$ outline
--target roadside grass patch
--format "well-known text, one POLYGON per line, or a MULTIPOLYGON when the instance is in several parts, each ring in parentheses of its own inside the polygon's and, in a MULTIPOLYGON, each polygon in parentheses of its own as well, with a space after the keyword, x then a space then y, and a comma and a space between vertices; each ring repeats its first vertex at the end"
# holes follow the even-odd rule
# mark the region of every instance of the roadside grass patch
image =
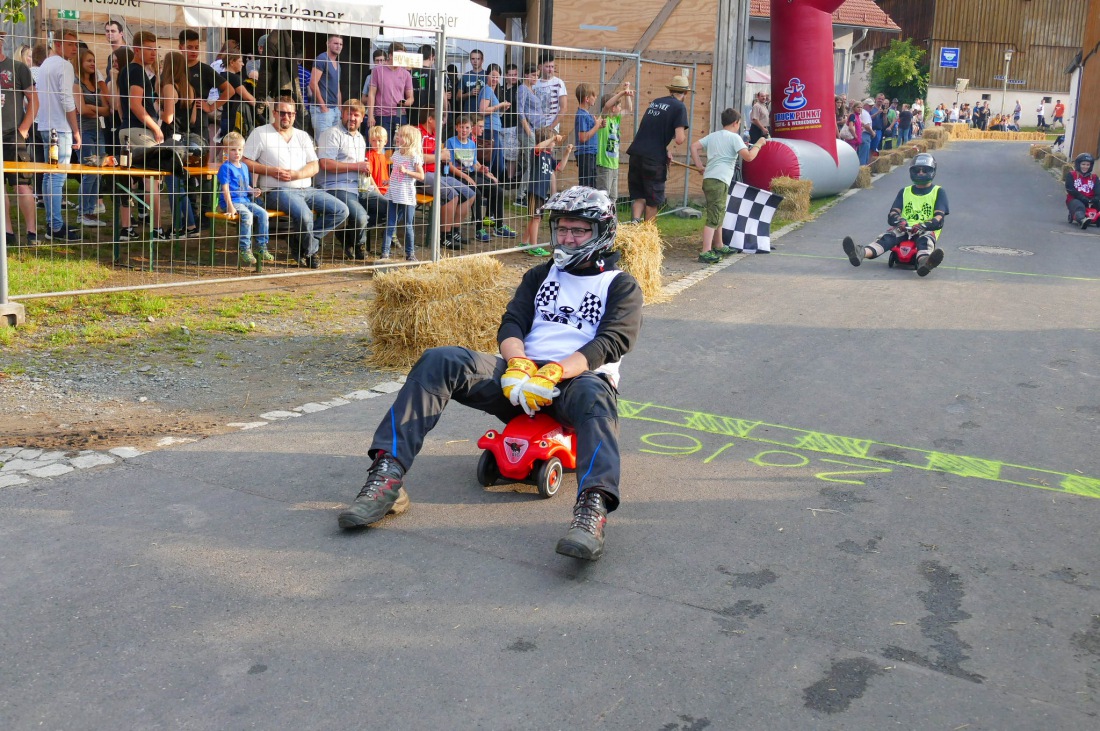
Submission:
POLYGON ((111 276, 112 269, 90 260, 78 261, 55 260, 21 254, 9 258, 9 278, 10 294, 17 295, 56 291, 66 291, 87 289, 103 286, 111 276))

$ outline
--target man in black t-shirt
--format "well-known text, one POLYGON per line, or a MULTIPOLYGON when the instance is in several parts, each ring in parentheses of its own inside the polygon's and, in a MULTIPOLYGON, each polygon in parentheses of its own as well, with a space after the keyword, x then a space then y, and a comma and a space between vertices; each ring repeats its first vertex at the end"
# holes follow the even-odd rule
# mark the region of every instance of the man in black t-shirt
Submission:
MULTIPOLYGON (((30 162, 34 143, 30 136, 37 109, 37 95, 30 70, 20 61, 5 57, 3 50, 4 31, 0 30, 0 109, 0 125, 2 129, 3 159, 9 163, 20 160, 30 162)), ((31 187, 32 178, 25 174, 14 175, 8 174, 0 185, 9 245, 16 245, 14 221, 11 217, 6 189, 6 183, 16 184, 17 204, 27 229, 27 244, 37 243, 37 226, 34 197, 31 187)))
POLYGON ((627 151, 630 157, 628 176, 628 185, 634 221, 651 221, 655 219, 659 208, 665 201, 665 184, 670 156, 666 146, 673 141, 679 146, 686 142, 686 132, 689 126, 687 111, 684 100, 691 89, 687 77, 675 76, 667 87, 671 95, 655 99, 649 106, 644 114, 634 139, 627 151))
MULTIPOLYGON (((188 133, 198 135, 202 140, 204 149, 210 144, 210 123, 212 116, 234 96, 234 88, 225 76, 217 72, 210 66, 199 61, 200 45, 198 32, 186 28, 179 33, 179 49, 186 58, 188 80, 195 96, 200 102, 200 111, 188 133), (217 91, 218 99, 210 101, 213 89, 217 91)), ((203 229, 209 227, 211 220, 206 218, 205 213, 210 205, 210 197, 206 195, 197 195, 197 217, 203 229)))
POLYGON ((227 78, 208 65, 199 61, 200 51, 199 35, 195 30, 185 29, 179 33, 179 49, 185 57, 189 82, 196 98, 200 100, 200 114, 196 115, 196 122, 189 132, 200 136, 206 145, 209 140, 209 125, 211 115, 227 103, 234 94, 234 90, 227 78), (212 90, 217 90, 218 98, 211 103, 210 99, 212 90))

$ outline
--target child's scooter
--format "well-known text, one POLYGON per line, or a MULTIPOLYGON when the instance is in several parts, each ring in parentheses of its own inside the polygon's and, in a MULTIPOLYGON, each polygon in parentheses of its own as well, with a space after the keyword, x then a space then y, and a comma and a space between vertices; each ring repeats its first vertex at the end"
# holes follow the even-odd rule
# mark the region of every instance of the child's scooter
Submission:
POLYGON ((540 412, 532 416, 522 415, 513 418, 501 431, 489 430, 478 440, 478 446, 484 450, 478 462, 477 477, 480 484, 487 487, 504 478, 517 482, 531 482, 532 473, 539 493, 544 498, 553 497, 560 488, 565 470, 576 470, 576 448, 574 432, 560 424, 549 415, 540 412))

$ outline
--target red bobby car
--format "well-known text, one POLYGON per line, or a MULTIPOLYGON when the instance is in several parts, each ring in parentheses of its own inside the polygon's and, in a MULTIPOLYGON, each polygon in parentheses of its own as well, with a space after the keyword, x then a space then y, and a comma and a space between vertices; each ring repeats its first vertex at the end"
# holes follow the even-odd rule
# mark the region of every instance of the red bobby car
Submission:
POLYGON ((576 448, 574 431, 558 423, 555 419, 544 413, 537 413, 533 416, 521 415, 514 418, 500 431, 490 429, 478 440, 478 447, 483 449, 477 468, 477 480, 485 487, 492 486, 503 477, 518 482, 529 482, 532 474, 539 493, 544 498, 553 497, 560 488, 565 470, 576 470, 576 448))
POLYGON ((888 263, 888 267, 903 266, 911 268, 916 268, 915 258, 918 250, 915 240, 919 234, 917 227, 906 227, 898 226, 893 231, 901 238, 897 244, 891 248, 888 263))

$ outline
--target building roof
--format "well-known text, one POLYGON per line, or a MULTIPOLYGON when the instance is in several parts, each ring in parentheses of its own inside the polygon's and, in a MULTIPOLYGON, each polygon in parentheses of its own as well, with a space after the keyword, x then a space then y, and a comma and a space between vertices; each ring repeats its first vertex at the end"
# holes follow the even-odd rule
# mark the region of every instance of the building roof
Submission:
MULTIPOLYGON (((838 10, 833 13, 833 24, 853 27, 900 32, 900 27, 872 0, 845 0, 838 10)), ((770 0, 750 0, 750 17, 770 17, 770 0)))

